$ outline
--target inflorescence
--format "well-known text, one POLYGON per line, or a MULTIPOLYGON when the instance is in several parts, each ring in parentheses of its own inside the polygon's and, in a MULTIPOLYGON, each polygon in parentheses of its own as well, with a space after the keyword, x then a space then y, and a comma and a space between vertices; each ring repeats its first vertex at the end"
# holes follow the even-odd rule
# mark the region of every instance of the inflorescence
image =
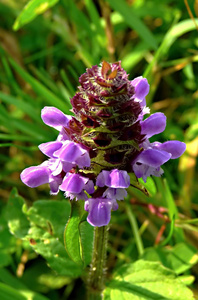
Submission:
POLYGON ((88 213, 88 222, 94 226, 103 226, 109 223, 111 215, 111 210, 118 210, 117 200, 122 200, 128 195, 126 190, 130 185, 130 178, 129 173, 134 173, 137 178, 142 178, 145 182, 150 175, 161 176, 163 172, 161 166, 170 159, 175 159, 182 155, 186 148, 185 143, 178 141, 156 142, 150 143, 149 138, 164 131, 166 124, 166 116, 162 113, 155 113, 143 120, 144 115, 149 113, 146 103, 145 98, 149 91, 149 85, 146 79, 140 76, 131 81, 128 80, 128 76, 121 66, 120 62, 110 64, 104 61, 101 66, 94 66, 79 78, 80 85, 76 94, 71 100, 73 116, 66 115, 55 107, 44 107, 41 113, 42 120, 46 124, 56 129, 59 133, 56 141, 40 144, 39 149, 49 158, 40 165, 27 168, 21 174, 21 180, 28 186, 33 188, 46 183, 50 185, 51 194, 56 195, 60 190, 64 192, 66 197, 72 200, 85 200, 84 208, 88 213))

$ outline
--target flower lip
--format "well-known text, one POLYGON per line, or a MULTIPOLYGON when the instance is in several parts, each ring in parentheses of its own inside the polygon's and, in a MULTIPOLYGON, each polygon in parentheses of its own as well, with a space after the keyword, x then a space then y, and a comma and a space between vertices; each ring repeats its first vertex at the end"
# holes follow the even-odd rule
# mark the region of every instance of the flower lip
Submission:
POLYGON ((144 150, 139 154, 135 160, 135 163, 145 164, 155 168, 157 168, 159 167, 170 159, 172 155, 171 154, 167 152, 162 150, 152 149, 147 149, 145 150, 144 150))
POLYGON ((46 183, 49 183, 49 172, 47 167, 45 166, 40 165, 38 166, 34 166, 24 169, 21 174, 21 179, 23 183, 32 188, 34 188, 46 183))
POLYGON ((85 203, 85 207, 84 207, 89 213, 87 219, 87 220, 92 226, 96 226, 99 227, 108 225, 108 224, 110 221, 111 215, 111 211, 112 209, 115 210, 118 208, 116 201, 111 199, 101 197, 99 198, 89 198, 85 203))

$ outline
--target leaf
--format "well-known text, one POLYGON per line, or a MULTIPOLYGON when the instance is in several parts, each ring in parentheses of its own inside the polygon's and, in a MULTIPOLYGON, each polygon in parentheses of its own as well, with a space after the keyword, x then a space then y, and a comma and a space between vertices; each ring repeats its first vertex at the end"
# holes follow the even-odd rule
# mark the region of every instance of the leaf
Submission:
MULTIPOLYGON (((82 252, 82 258, 85 266, 89 265, 91 263, 93 246, 94 227, 92 226, 85 220, 86 221, 81 222, 79 226, 80 235, 80 239, 82 252)), ((87 214, 86 215, 87 217, 87 214)))
POLYGON ((67 222, 70 214, 70 206, 69 201, 65 200, 60 201, 46 200, 37 200, 33 205, 27 212, 27 215, 30 221, 31 221, 36 225, 46 229, 49 232, 53 235, 59 238, 62 242, 63 244, 63 234, 66 222, 67 222))
POLYGON ((0 299, 3 300, 24 300, 22 299, 29 300, 33 299, 36 300, 49 300, 46 297, 29 289, 29 288, 16 277, 11 274, 7 269, 1 268, 0 271, 0 282, 1 280, 0 284, 0 299))
POLYGON ((26 4, 24 8, 20 14, 17 18, 13 26, 13 28, 15 31, 17 30, 26 24, 30 22, 38 16, 38 15, 43 13, 48 9, 56 4, 59 0, 31 0, 26 4))
POLYGON ((28 297, 26 297, 20 293, 16 290, 7 285, 0 282, 0 299, 5 300, 14 300, 12 299, 19 300, 28 300, 28 297))
POLYGON ((128 264, 123 266, 116 271, 115 277, 108 285, 104 293, 105 295, 104 299, 121 300, 131 300, 129 299, 138 300, 193 300, 193 294, 180 280, 172 271, 162 266, 158 263, 154 262, 148 262, 140 260, 132 264, 128 264))
POLYGON ((85 267, 91 262, 92 254, 93 235, 94 227, 88 224, 86 220, 87 214, 84 210, 84 201, 71 201, 71 215, 69 220, 66 226, 64 235, 65 241, 65 247, 68 254, 72 260, 76 263, 80 265, 84 264, 85 267))
POLYGON ((28 241, 35 251, 45 258, 50 267, 58 273, 58 274, 68 276, 73 278, 78 277, 83 270, 71 260, 65 250, 63 242, 63 236, 64 228, 69 216, 69 205, 68 201, 55 201, 41 200, 34 203, 32 207, 28 210, 22 197, 18 196, 15 188, 11 194, 8 204, 7 211, 7 217, 10 230, 14 235, 27 241, 28 241))
POLYGON ((126 23, 139 34, 139 35, 151 48, 156 50, 158 47, 156 40, 153 34, 152 33, 137 16, 137 15, 133 13, 132 7, 131 7, 123 0, 107 0, 111 6, 115 11, 117 11, 123 16, 126 23))
POLYGON ((84 207, 83 201, 71 201, 71 215, 65 229, 64 237, 65 239, 65 244, 66 250, 71 259, 75 262, 80 265, 82 265, 82 260, 80 250, 81 252, 80 245, 80 241, 79 224, 81 220, 84 210, 83 205, 84 207))
POLYGON ((139 181, 135 175, 134 173, 129 173, 130 179, 130 186, 133 188, 140 190, 142 192, 147 196, 149 196, 149 193, 146 188, 144 183, 142 182, 144 181, 139 181))
POLYGON ((81 268, 72 261, 65 250, 63 241, 63 237, 64 229, 69 217, 70 212, 70 208, 69 201, 65 200, 61 201, 57 201, 39 200, 26 212, 29 219, 32 223, 32 225, 26 237, 30 242, 35 251, 41 255, 45 258, 52 269, 56 271, 60 275, 65 275, 73 278, 78 277, 81 273, 81 268))
POLYGON ((24 199, 20 196, 18 195, 16 187, 15 189, 14 187, 12 191, 11 191, 7 206, 6 219, 7 217, 8 225, 10 230, 16 237, 21 238, 25 237, 28 232, 29 228, 29 222, 26 217, 22 210, 25 203, 24 199))
POLYGON ((161 262, 164 266, 169 268, 173 270, 176 274, 181 274, 192 268, 192 266, 196 264, 198 261, 198 257, 196 248, 194 248, 190 245, 186 243, 182 243, 178 244, 173 247, 165 248, 160 246, 158 247, 152 248, 148 248, 146 249, 141 257, 142 259, 150 261, 157 261, 161 262))
POLYGON ((196 264, 198 261, 198 257, 197 250, 190 245, 186 243, 182 243, 178 244, 173 248, 168 257, 168 260, 171 265, 171 268, 178 274, 184 273, 186 271, 192 268, 192 266, 196 264))
POLYGON ((43 229, 36 226, 32 226, 26 239, 28 239, 32 245, 33 249, 44 258, 52 269, 56 271, 58 275, 63 275, 68 276, 72 278, 75 278, 81 275, 82 271, 82 270, 77 264, 72 261, 65 250, 65 248, 62 242, 57 237, 53 237, 50 233, 43 229))

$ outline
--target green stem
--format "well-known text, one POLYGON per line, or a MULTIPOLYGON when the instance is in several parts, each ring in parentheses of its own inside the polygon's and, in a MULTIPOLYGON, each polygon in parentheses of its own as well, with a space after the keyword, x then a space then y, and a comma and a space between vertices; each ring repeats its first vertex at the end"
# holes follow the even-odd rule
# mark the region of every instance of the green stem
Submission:
POLYGON ((107 246, 108 230, 108 226, 105 226, 101 227, 95 227, 94 236, 93 252, 92 257, 92 261, 88 280, 87 284, 88 290, 88 300, 99 300, 103 299, 104 282, 105 272, 106 258, 107 246))
POLYGON ((143 255, 144 249, 141 237, 140 236, 138 227, 137 222, 130 205, 127 202, 126 207, 127 209, 126 210, 127 216, 128 214, 129 221, 131 225, 133 232, 135 240, 137 246, 138 252, 141 257, 142 253, 143 255))

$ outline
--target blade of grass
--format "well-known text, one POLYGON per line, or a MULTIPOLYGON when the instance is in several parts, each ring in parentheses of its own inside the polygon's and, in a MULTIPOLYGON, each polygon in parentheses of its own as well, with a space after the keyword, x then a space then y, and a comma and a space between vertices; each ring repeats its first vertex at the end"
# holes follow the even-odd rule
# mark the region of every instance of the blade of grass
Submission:
MULTIPOLYGON (((146 69, 143 75, 143 76, 147 78, 149 82, 151 82, 152 72, 157 63, 159 63, 160 59, 161 61, 164 55, 165 56, 169 50, 171 46, 175 41, 178 38, 189 31, 196 30, 194 23, 191 19, 189 19, 180 22, 172 27, 166 34, 161 44, 156 52, 154 57, 153 59, 146 69)), ((198 19, 195 19, 196 22, 198 22, 198 19)))
POLYGON ((67 88, 71 98, 71 96, 74 96, 75 92, 75 90, 72 85, 65 71, 65 70, 62 69, 60 72, 60 74, 67 88))
POLYGON ((35 91, 37 93, 45 99, 45 101, 54 106, 55 106, 63 111, 63 112, 68 113, 68 108, 66 104, 66 103, 50 91, 43 85, 37 80, 34 78, 23 69, 11 58, 9 58, 10 63, 13 67, 26 82, 28 82, 35 91))
POLYGON ((130 28, 136 30, 139 35, 152 49, 157 50, 158 46, 157 42, 153 34, 152 33, 141 20, 141 19, 137 17, 137 16, 133 11, 132 7, 131 7, 123 0, 107 0, 112 8, 117 11, 124 17, 124 21, 130 26, 130 28))
POLYGON ((136 244, 139 255, 140 256, 144 253, 144 249, 143 244, 141 237, 139 233, 139 231, 136 219, 134 214, 129 203, 127 201, 126 203, 126 212, 128 216, 129 222, 130 222, 136 244))
POLYGON ((27 3, 22 11, 15 21, 13 28, 15 31, 17 30, 26 24, 30 22, 38 16, 38 15, 43 13, 48 9, 56 4, 59 0, 32 0, 27 3))
POLYGON ((31 146, 25 147, 27 146, 22 146, 12 143, 2 143, 1 145, 0 143, 0 148, 9 147, 13 147, 24 150, 29 151, 37 151, 38 149, 38 147, 36 146, 31 146))
POLYGON ((15 106, 19 109, 24 112, 28 115, 34 120, 37 122, 41 123, 41 119, 37 111, 38 110, 35 110, 33 106, 26 102, 21 99, 18 99, 12 96, 5 94, 1 92, 0 93, 0 97, 1 101, 5 102, 5 103, 14 105, 15 106))
POLYGON ((35 138, 29 136, 25 136, 21 134, 4 134, 0 133, 0 139, 3 140, 9 140, 18 141, 31 142, 35 142, 36 144, 35 138))

